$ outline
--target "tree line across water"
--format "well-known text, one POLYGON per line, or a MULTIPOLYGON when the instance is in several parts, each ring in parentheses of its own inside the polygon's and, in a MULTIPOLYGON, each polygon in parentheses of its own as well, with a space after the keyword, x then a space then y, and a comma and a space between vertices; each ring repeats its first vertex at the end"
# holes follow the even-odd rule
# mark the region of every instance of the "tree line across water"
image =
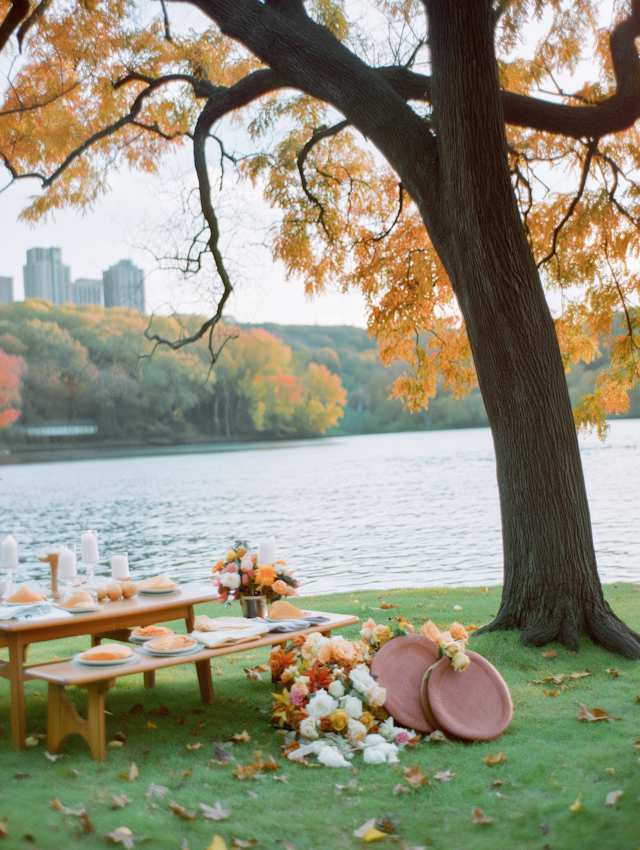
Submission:
MULTIPOLYGON (((66 305, 56 307, 45 301, 31 300, 0 307, 0 367, 2 424, 16 423, 3 434, 5 442, 23 442, 25 426, 49 421, 87 419, 97 423, 100 439, 151 442, 231 439, 273 439, 317 436, 321 434, 351 434, 484 426, 488 421, 478 389, 456 402, 441 388, 426 410, 412 414, 399 399, 390 397, 394 383, 405 367, 399 363, 386 367, 380 363, 378 346, 363 329, 346 326, 285 326, 272 324, 239 328, 230 322, 218 330, 212 341, 215 352, 223 346, 213 367, 208 346, 202 341, 178 351, 157 348, 143 335, 150 318, 125 309, 66 305)), ((603 363, 575 364, 567 377, 573 404, 590 391, 603 363)), ((174 337, 199 325, 200 317, 153 317, 153 331, 174 337)), ((636 390, 628 414, 640 416, 640 396, 636 390)))

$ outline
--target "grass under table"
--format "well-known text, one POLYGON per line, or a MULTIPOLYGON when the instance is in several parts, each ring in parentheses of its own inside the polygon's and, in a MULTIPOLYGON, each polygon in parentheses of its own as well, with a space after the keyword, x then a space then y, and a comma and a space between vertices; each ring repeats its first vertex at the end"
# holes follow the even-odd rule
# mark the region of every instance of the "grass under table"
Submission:
MULTIPOLYGON (((287 761, 279 752, 282 739, 270 725, 271 685, 269 673, 260 681, 248 681, 243 669, 267 662, 269 648, 212 659, 216 705, 201 705, 195 671, 190 664, 159 671, 154 691, 143 690, 141 674, 121 678, 107 696, 107 741, 122 732, 127 741, 119 748, 108 747, 105 762, 93 762, 84 740, 71 738, 61 759, 52 764, 43 755, 45 744, 17 753, 11 750, 8 685, 0 685, 0 821, 5 817, 9 838, 1 846, 12 848, 107 847, 107 833, 122 825, 149 839, 136 847, 205 850, 216 833, 232 848, 232 839, 258 839, 265 850, 281 850, 286 839, 298 850, 338 850, 364 846, 352 833, 372 816, 397 820, 399 842, 441 850, 480 848, 575 850, 636 850, 640 844, 640 750, 633 746, 640 738, 640 666, 583 641, 578 655, 555 645, 556 658, 543 658, 541 649, 523 648, 515 631, 477 636, 470 645, 498 667, 510 688, 515 707, 512 725, 500 739, 491 743, 423 743, 400 754, 400 766, 367 766, 357 754, 351 770, 301 766, 287 761), (448 770, 456 775, 449 781, 423 785, 407 794, 393 795, 393 789, 404 780, 403 768, 417 763, 426 776, 448 770), (275 757, 282 768, 252 782, 238 780, 231 771, 252 761, 256 750, 275 757), (193 813, 200 802, 213 806, 218 800, 232 815, 223 821, 180 819, 167 805, 173 800, 193 813), (225 743, 246 729, 252 740, 232 746, 233 764, 214 764, 212 742, 225 743), (54 797, 73 810, 85 807, 96 832, 79 834, 79 819, 49 808, 54 797), (607 710, 617 720, 591 723, 577 721, 580 703, 607 710), (151 782, 171 789, 164 799, 144 797, 151 782), (567 687, 530 682, 563 673, 567 687), (482 758, 502 750, 507 760, 490 768, 482 758), (483 826, 471 823, 475 806, 494 822, 483 826), (112 795, 127 795, 133 802, 122 809, 113 809, 112 795), (140 776, 132 783, 122 778, 135 761, 140 776), (612 808, 604 804, 608 793, 624 792, 612 808), (592 676, 569 681, 568 674, 588 669, 592 676), (355 787, 337 789, 355 778, 355 787), (581 807, 569 810, 578 798, 581 807)), ((445 628, 453 620, 482 626, 498 609, 501 588, 429 588, 425 589, 346 593, 305 599, 303 605, 387 622, 390 617, 405 616, 417 627, 428 618, 445 628), (398 607, 377 611, 383 601, 398 607)), ((606 586, 606 597, 618 615, 640 631, 640 589, 628 583, 606 586)), ((42 734, 46 724, 46 684, 26 682, 27 734, 42 734)), ((69 656, 89 645, 89 637, 34 645, 28 657, 31 663, 69 656)), ((82 713, 85 691, 71 689, 71 695, 82 713)), ((213 604, 198 608, 213 617, 224 612, 213 604)), ((343 630, 346 637, 357 638, 358 626, 343 630)), ((379 846, 395 846, 388 837, 379 846)))

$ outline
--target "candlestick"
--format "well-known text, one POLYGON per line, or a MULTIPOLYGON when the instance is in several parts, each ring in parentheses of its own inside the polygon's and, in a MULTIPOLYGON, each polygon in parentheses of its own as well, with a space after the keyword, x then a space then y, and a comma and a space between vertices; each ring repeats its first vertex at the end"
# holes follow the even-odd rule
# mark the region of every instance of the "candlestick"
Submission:
POLYGON ((67 547, 62 547, 58 556, 58 575, 60 579, 68 583, 77 577, 76 556, 75 551, 67 547))
POLYGON ((258 557, 257 561, 258 565, 272 565, 276 559, 275 536, 271 536, 263 539, 259 542, 258 551, 258 557))
POLYGON ((58 584, 58 560, 61 547, 55 546, 44 551, 37 557, 41 562, 50 564, 51 573, 51 585, 52 597, 55 599, 59 599, 60 595, 58 584))
POLYGON ((114 553, 111 557, 111 568, 112 578, 117 581, 124 581, 129 579, 129 571, 128 552, 123 552, 121 553, 114 553))
POLYGON ((99 552, 96 532, 88 530, 81 533, 81 549, 83 562, 87 564, 96 564, 99 560, 99 552))
POLYGON ((7 598, 11 596, 13 592, 13 583, 12 574, 13 570, 18 568, 18 549, 17 542, 13 536, 9 534, 3 542, 1 548, 2 566, 3 570, 7 573, 7 577, 5 589, 5 594, 7 598))

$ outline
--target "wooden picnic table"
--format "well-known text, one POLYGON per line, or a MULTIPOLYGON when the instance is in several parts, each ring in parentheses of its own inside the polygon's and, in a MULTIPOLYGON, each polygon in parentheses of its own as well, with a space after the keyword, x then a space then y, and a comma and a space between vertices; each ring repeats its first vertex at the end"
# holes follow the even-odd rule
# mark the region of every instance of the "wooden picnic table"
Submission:
MULTIPOLYGON (((10 681, 12 742, 15 750, 25 749, 26 729, 24 689, 26 650, 29 644, 84 635, 92 636, 94 644, 103 638, 127 641, 130 628, 179 619, 185 619, 187 633, 194 629, 194 605, 215 600, 219 591, 211 585, 198 588, 184 587, 173 593, 164 595, 145 595, 137 594, 129 599, 106 602, 98 612, 83 614, 25 619, 0 620, 0 648, 9 648, 9 662, 0 661, 0 675, 10 681)), ((203 658, 195 661, 198 678, 202 689, 210 678, 209 659, 203 658)))

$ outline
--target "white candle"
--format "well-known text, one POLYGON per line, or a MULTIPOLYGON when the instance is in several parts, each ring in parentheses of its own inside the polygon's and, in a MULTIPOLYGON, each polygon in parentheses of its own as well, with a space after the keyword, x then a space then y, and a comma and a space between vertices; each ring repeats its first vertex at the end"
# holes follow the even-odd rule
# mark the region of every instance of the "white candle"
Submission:
POLYGON ((258 553, 258 560, 257 558, 258 565, 272 565, 276 559, 275 536, 271 536, 264 539, 259 542, 258 553))
POLYGON ((92 531, 84 531, 81 536, 82 561, 86 564, 99 562, 99 553, 96 533, 92 531))
POLYGON ((76 555, 72 550, 64 546, 59 553, 58 562, 58 578, 64 581, 70 581, 77 577, 76 560, 76 555))
POLYGON ((18 569, 18 547, 15 539, 11 534, 2 542, 2 569, 9 571, 18 569))
POLYGON ((111 556, 111 571, 113 579, 119 581, 127 580, 129 577, 128 553, 118 553, 111 556))

